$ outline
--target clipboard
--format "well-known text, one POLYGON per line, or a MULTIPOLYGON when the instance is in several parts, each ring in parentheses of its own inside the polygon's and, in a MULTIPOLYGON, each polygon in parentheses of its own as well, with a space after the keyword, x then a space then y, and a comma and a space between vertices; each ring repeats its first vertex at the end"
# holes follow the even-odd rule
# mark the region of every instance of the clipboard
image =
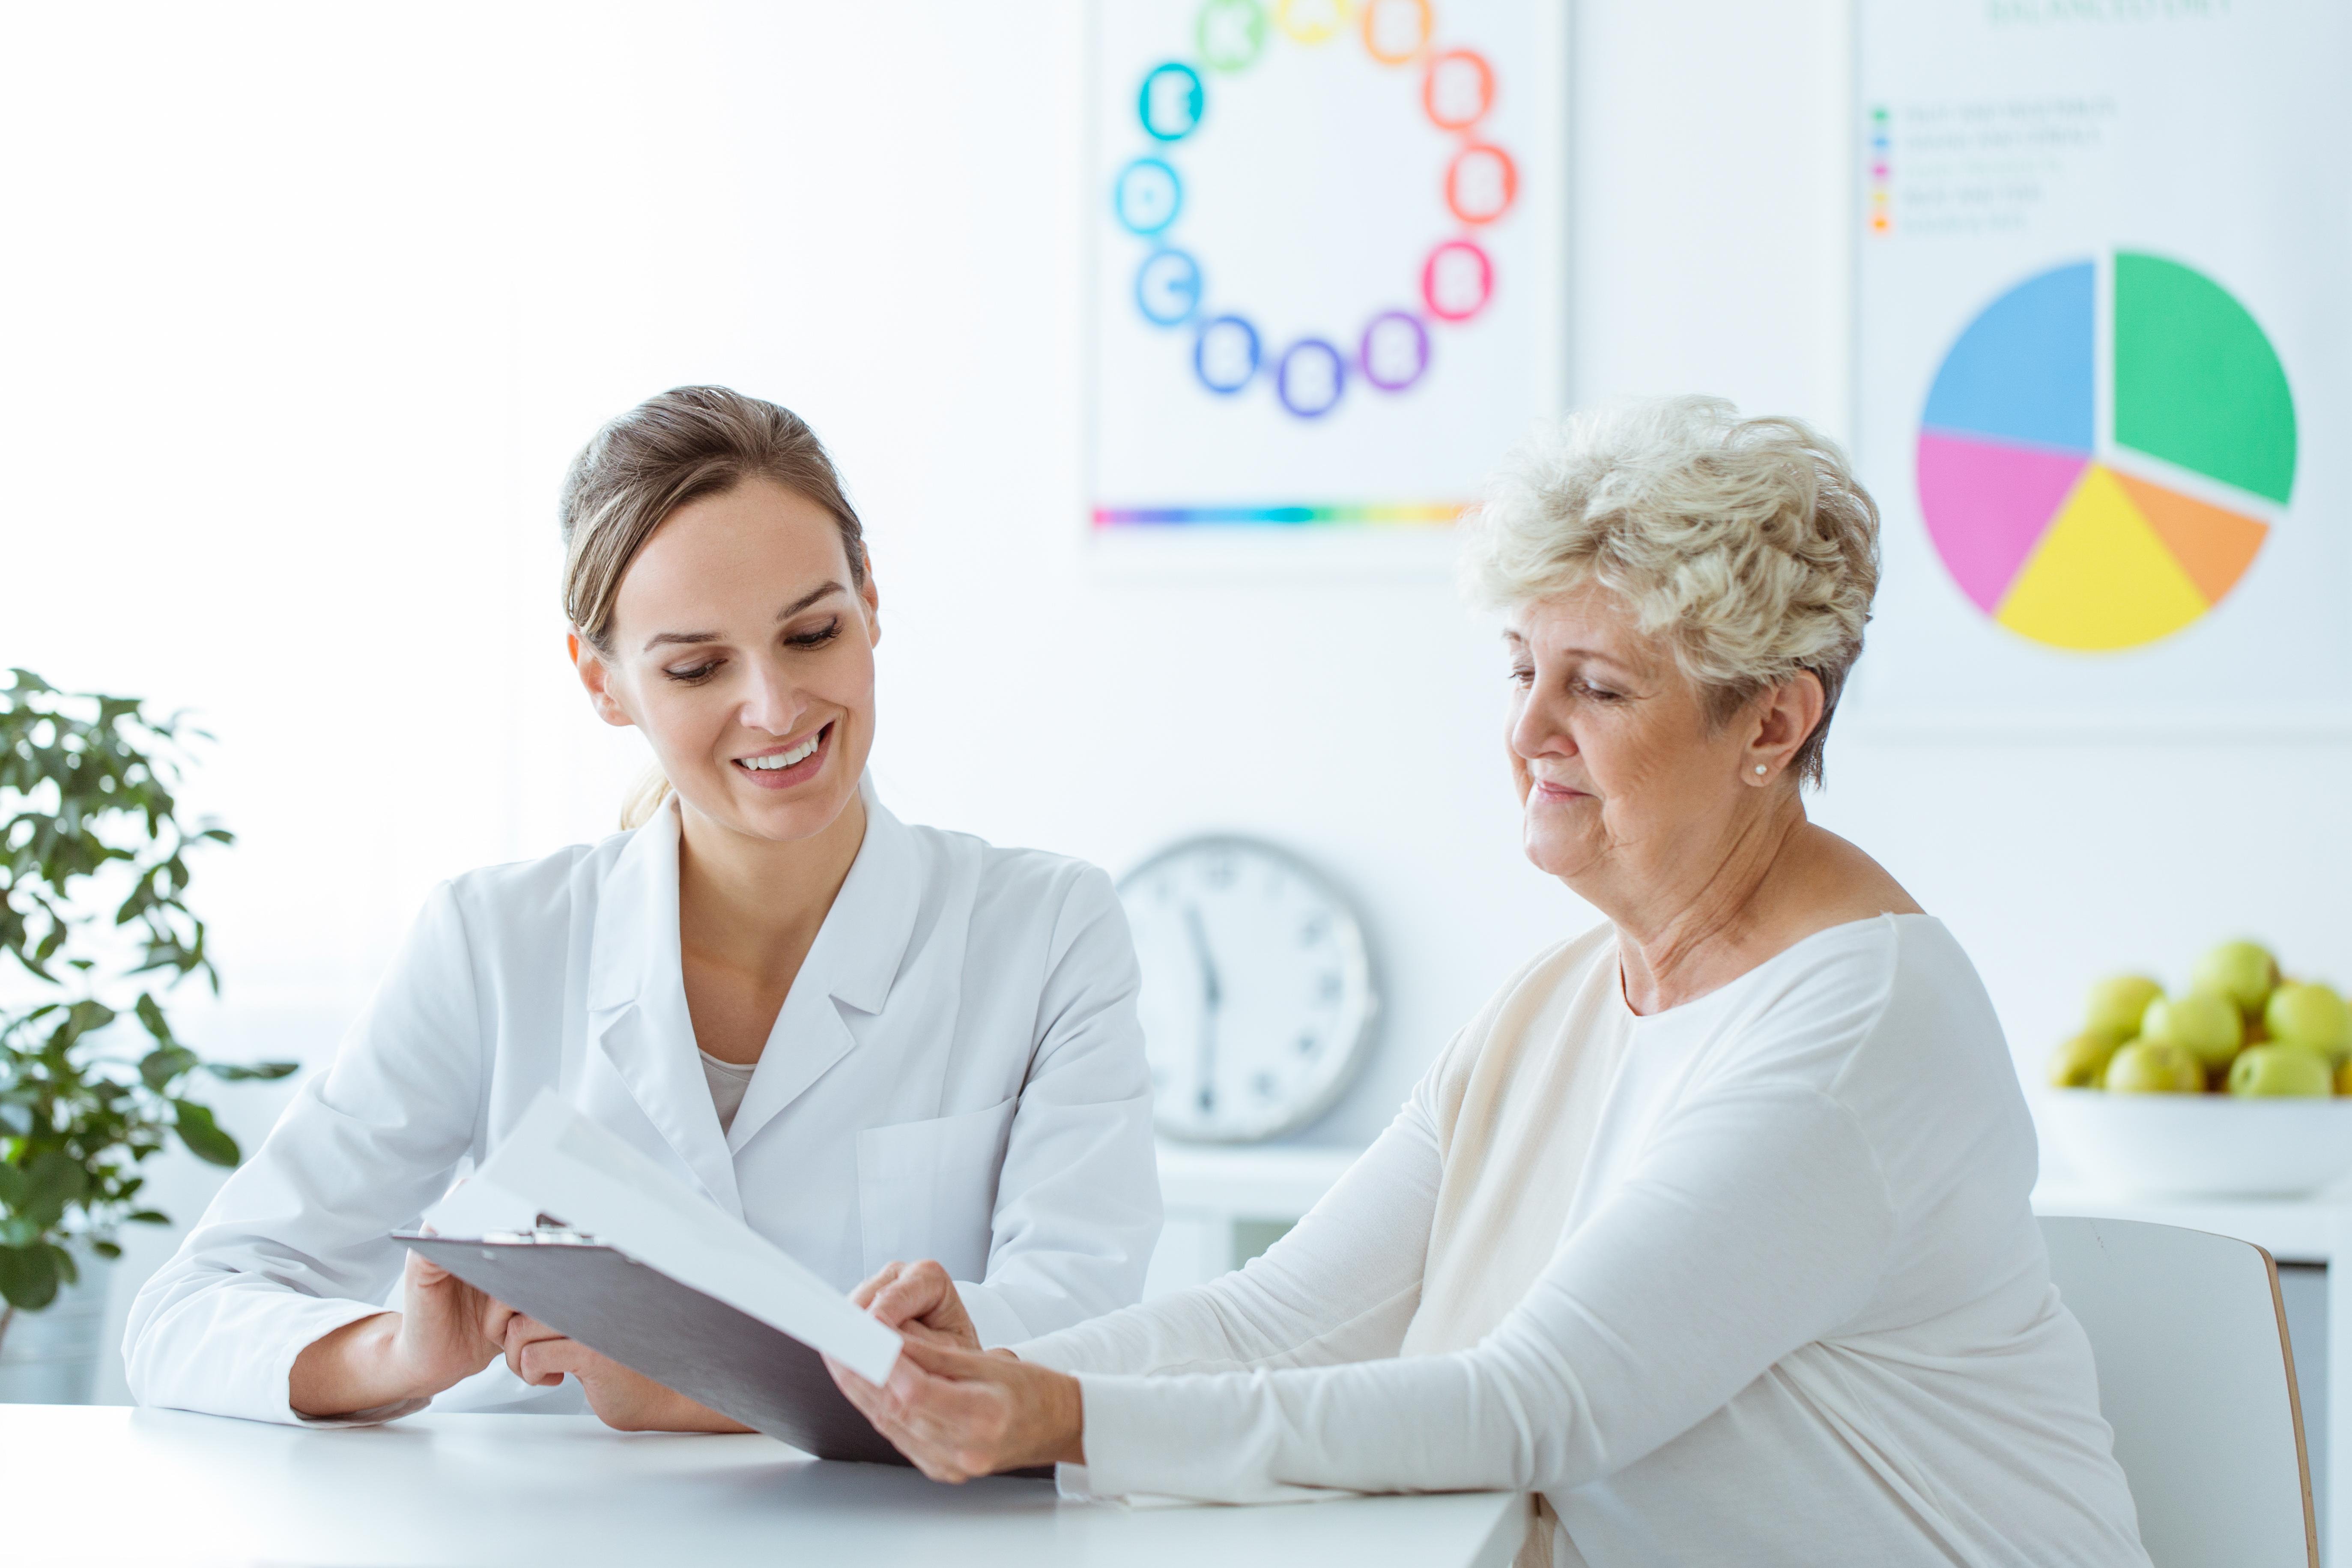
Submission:
POLYGON ((483 1291, 613 1360, 770 1436, 825 1459, 906 1466, 909 1463, 842 1394, 816 1351, 781 1331, 614 1248, 565 1232, 511 1233, 472 1238, 401 1232, 392 1237, 483 1291))
MULTIPOLYGON (((877 1323, 805 1267, 551 1092, 543 1090, 480 1169, 425 1214, 420 1226, 391 1237, 488 1294, 613 1360, 747 1426, 825 1460, 909 1465, 838 1390, 819 1351, 880 1384, 893 1370, 901 1336, 877 1323)), ((1003 1473, 1050 1479, 1050 1466, 1003 1473)))

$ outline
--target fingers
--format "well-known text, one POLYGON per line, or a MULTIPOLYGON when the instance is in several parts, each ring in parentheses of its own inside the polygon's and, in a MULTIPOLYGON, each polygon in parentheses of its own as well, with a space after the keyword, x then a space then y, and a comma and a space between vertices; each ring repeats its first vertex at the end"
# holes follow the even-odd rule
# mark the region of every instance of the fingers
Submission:
POLYGON ((900 1415, 898 1405, 888 1393, 828 1356, 824 1361, 837 1387, 868 1422, 925 1475, 935 1480, 960 1482, 969 1478, 967 1473, 942 1463, 933 1446, 909 1430, 900 1415))
POLYGON ((871 1279, 864 1293, 871 1317, 909 1337, 924 1337, 975 1351, 980 1348, 979 1339, 951 1275, 937 1261, 926 1260, 911 1264, 894 1264, 871 1279))
POLYGON ((509 1326, 516 1318, 523 1316, 515 1310, 494 1299, 485 1299, 478 1321, 479 1331, 484 1338, 491 1343, 503 1349, 509 1326))
POLYGON ((911 1462, 933 1479, 961 1480, 965 1477, 940 1465, 930 1445, 909 1431, 903 1418, 902 1401, 828 1355, 824 1361, 837 1387, 856 1408, 911 1462))
POLYGON ((595 1359, 593 1352, 567 1338, 558 1337, 535 1341, 521 1347, 519 1356, 510 1360, 521 1380, 533 1386, 552 1386, 562 1382, 566 1374, 579 1375, 595 1359))
POLYGON ((852 1304, 863 1309, 870 1307, 880 1290, 896 1280, 904 1269, 904 1265, 895 1260, 885 1264, 874 1276, 859 1284, 851 1293, 849 1299, 852 1304))
MULTIPOLYGON (((553 1342, 564 1342, 566 1337, 523 1313, 511 1311, 500 1339, 501 1347, 510 1371, 525 1382, 539 1386, 546 1386, 561 1380, 561 1371, 554 1376, 534 1375, 526 1369, 525 1353, 534 1346, 553 1342)), ((547 1363, 543 1355, 539 1363, 543 1372, 547 1363)))
POLYGON ((933 1340, 908 1337, 902 1341, 901 1353, 891 1377, 895 1384, 900 1369, 918 1369, 936 1376, 959 1381, 996 1381, 1003 1359, 933 1340))
POLYGON ((953 1302, 959 1321, 961 1317, 960 1299, 955 1296, 953 1281, 940 1264, 927 1260, 905 1267, 892 1266, 898 1270, 886 1282, 881 1275, 875 1277, 878 1287, 869 1305, 870 1316, 894 1330, 911 1321, 921 1321, 953 1302))
POLYGON ((479 1304, 489 1299, 478 1289, 421 1254, 410 1252, 403 1274, 404 1311, 422 1310, 438 1321, 462 1322, 467 1314, 478 1315, 479 1304))
POLYGON ((830 1356, 823 1356, 824 1363, 836 1385, 847 1399, 871 1420, 883 1412, 884 1403, 881 1389, 830 1356))
MULTIPOLYGON (((1007 1467, 1004 1442, 1012 1427, 1012 1402, 1008 1389, 992 1384, 942 1376, 903 1356, 881 1387, 828 1358, 827 1365, 843 1394, 901 1453, 934 1479, 959 1482, 1007 1467)), ((991 1360, 929 1346, 945 1364, 991 1360)))

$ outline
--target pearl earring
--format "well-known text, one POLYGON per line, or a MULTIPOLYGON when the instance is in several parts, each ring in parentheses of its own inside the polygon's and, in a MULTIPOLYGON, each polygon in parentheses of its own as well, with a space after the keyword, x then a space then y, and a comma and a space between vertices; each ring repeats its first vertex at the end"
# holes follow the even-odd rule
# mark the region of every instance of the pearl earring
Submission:
POLYGON ((1755 773, 1759 775, 1763 775, 1768 772, 1766 764, 1759 763, 1755 765, 1754 770, 1755 773))

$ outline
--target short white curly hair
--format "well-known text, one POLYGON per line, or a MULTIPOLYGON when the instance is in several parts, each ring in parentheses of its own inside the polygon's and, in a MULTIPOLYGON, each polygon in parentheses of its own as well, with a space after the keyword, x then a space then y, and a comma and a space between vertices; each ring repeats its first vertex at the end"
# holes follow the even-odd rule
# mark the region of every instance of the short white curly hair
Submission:
POLYGON ((1510 608, 1598 582, 1625 599, 1644 632, 1665 637, 1685 673, 1706 690, 1712 716, 1724 722, 1757 693, 1809 670, 1823 687, 1825 713, 1794 759, 1799 778, 1819 783, 1827 729, 1849 671, 1860 653, 1880 570, 1878 509, 1835 444, 1794 417, 1742 418, 1727 399, 1688 395, 1614 402, 1572 415, 1531 435, 1490 482, 1486 500, 1465 521, 1461 564, 1465 591, 1486 608, 1510 608))

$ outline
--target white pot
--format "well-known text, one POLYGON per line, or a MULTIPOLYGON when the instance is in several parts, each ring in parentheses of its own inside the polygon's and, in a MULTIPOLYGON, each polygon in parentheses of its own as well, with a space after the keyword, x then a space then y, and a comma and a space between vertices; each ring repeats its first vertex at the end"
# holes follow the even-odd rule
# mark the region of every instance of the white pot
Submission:
POLYGON ((2213 1094, 2108 1093, 2092 1089, 2046 1091, 2037 1101, 2039 1119, 2086 1179, 2118 1192, 2166 1197, 2273 1197, 2306 1195, 2352 1173, 2352 1098, 2246 1099, 2213 1094))
POLYGON ((101 1351, 113 1263, 79 1254, 79 1282, 62 1287, 49 1306, 37 1312, 15 1311, 0 1339, 0 1403, 78 1405, 89 1403, 101 1351))

